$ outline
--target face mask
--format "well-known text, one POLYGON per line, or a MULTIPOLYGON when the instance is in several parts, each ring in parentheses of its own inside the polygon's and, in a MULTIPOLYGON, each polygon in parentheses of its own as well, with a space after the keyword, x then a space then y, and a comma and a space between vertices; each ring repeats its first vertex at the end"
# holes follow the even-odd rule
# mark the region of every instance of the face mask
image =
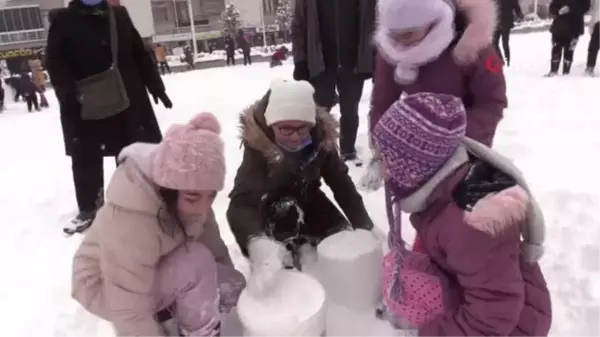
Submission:
POLYGON ((93 6, 98 5, 104 2, 104 0, 81 0, 82 3, 87 6, 93 6))
POLYGON ((308 137, 302 144, 295 148, 291 148, 278 142, 278 146, 282 148, 284 151, 291 152, 291 153, 298 152, 311 145, 312 143, 312 137, 308 137))

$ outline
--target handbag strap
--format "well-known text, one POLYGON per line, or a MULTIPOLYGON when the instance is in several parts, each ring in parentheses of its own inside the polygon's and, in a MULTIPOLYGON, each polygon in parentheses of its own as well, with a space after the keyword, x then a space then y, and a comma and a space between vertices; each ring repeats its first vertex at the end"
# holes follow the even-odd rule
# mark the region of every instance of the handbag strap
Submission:
POLYGON ((109 26, 110 44, 112 56, 112 68, 118 68, 118 36, 116 19, 114 10, 112 5, 108 4, 108 8, 107 13, 108 11, 109 26))

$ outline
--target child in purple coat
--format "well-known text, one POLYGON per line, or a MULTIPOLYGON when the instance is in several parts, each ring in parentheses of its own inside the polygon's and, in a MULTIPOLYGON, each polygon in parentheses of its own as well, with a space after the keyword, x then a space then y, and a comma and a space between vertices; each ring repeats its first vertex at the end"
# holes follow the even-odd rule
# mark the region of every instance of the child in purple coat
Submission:
POLYGON ((395 102, 380 119, 373 129, 374 142, 383 162, 382 166, 396 212, 390 222, 390 251, 384 261, 384 305, 395 326, 402 329, 418 329, 418 336, 547 336, 551 323, 551 303, 548 289, 538 263, 543 252, 544 222, 538 206, 528 189, 522 174, 510 161, 481 143, 465 137, 468 118, 461 100, 451 95, 426 93, 418 93, 395 102), (422 241, 424 254, 407 250, 401 236, 399 211, 411 214, 410 220, 422 241))

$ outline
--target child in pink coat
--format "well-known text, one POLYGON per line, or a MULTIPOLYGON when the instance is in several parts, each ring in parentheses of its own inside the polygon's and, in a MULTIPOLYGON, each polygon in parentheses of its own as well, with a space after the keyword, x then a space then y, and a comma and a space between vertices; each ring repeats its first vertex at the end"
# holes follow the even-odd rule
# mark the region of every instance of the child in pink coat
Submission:
POLYGON ((124 149, 119 156, 122 161, 112 177, 107 190, 107 201, 100 210, 74 258, 72 280, 72 296, 88 311, 112 323, 118 336, 166 336, 174 330, 177 336, 216 336, 220 334, 223 317, 236 305, 240 293, 246 284, 244 278, 234 267, 227 248, 221 237, 212 207, 217 193, 223 189, 225 177, 224 143, 220 136, 220 126, 213 114, 203 113, 186 124, 172 126, 160 144, 136 143, 124 149))

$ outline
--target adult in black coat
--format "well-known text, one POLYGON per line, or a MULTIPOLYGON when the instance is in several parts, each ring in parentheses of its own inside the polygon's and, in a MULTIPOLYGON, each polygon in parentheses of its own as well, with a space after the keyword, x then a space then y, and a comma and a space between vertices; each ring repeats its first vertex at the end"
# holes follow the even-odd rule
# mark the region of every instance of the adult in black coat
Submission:
POLYGON ((591 4, 591 0, 552 0, 549 9, 550 13, 554 18, 550 30, 552 36, 551 69, 548 76, 555 76, 558 72, 561 60, 563 58, 563 74, 566 75, 570 73, 575 48, 579 38, 584 32, 584 15, 589 11, 591 4))
POLYGON ((129 108, 115 116, 99 120, 81 120, 81 106, 77 98, 76 81, 80 80, 107 70, 112 65, 108 12, 108 4, 103 0, 95 1, 95 5, 89 5, 89 0, 72 0, 67 8, 53 12, 53 19, 50 25, 47 44, 47 69, 60 106, 60 115, 66 151, 67 155, 71 157, 74 183, 79 210, 79 214, 74 221, 79 225, 91 223, 97 209, 103 202, 103 156, 117 156, 123 147, 135 142, 159 143, 162 138, 161 132, 149 98, 147 90, 168 108, 172 107, 157 69, 148 52, 126 9, 121 6, 113 6, 118 34, 118 65, 130 103, 129 108))
POLYGON ((242 49, 244 66, 245 65, 251 65, 252 63, 251 58, 251 54, 250 45, 245 36, 244 31, 240 29, 237 34, 236 39, 236 41, 238 48, 242 49))
POLYGON ((225 44, 226 58, 226 64, 229 65, 235 65, 235 42, 232 36, 231 35, 227 35, 224 39, 225 44))
POLYGON ((510 65, 510 47, 509 43, 510 31, 514 26, 516 18, 521 19, 524 17, 518 0, 496 0, 498 15, 498 24, 494 36, 494 43, 500 55, 502 56, 502 52, 500 48, 500 39, 502 39, 502 48, 504 52, 504 58, 507 65, 510 65))

